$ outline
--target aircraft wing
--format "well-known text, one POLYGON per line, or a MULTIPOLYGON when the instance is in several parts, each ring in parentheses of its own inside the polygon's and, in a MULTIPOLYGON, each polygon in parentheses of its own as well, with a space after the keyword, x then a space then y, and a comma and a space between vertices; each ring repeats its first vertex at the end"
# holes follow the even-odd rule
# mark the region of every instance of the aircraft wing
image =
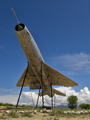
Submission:
POLYGON ((77 86, 78 84, 67 77, 56 70, 51 67, 45 63, 43 63, 44 69, 49 81, 51 81, 49 82, 53 84, 51 85, 62 85, 66 87, 69 86, 77 86))
MULTIPOLYGON (((30 89, 39 89, 40 88, 40 84, 38 80, 37 75, 36 76, 33 70, 29 64, 29 68, 25 79, 24 86, 30 86, 30 89)), ((22 86, 23 82, 26 72, 28 65, 25 70, 19 80, 17 84, 15 85, 18 87, 22 86)))

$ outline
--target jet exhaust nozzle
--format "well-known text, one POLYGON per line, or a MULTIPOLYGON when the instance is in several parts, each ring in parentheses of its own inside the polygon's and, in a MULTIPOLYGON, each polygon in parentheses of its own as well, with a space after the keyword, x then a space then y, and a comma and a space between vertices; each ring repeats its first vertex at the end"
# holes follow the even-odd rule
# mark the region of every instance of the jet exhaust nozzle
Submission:
POLYGON ((15 27, 15 31, 22 31, 25 27, 25 25, 21 23, 19 25, 18 23, 15 27))

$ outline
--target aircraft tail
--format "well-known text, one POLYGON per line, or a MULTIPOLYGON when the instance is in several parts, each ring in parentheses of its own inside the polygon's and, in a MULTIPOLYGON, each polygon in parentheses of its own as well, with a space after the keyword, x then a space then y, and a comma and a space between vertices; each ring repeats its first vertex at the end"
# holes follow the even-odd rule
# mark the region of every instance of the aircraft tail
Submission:
MULTIPOLYGON (((55 89, 54 90, 52 94, 52 98, 54 95, 55 94, 63 96, 67 96, 65 94, 55 89)), ((51 97, 51 94, 48 94, 52 91, 49 92, 45 90, 43 90, 43 97, 45 95, 49 95, 47 96, 51 97)), ((41 96, 42 96, 42 92, 38 95, 41 96)))
POLYGON ((65 96, 67 95, 63 93, 55 89, 54 88, 54 93, 58 95, 65 96))

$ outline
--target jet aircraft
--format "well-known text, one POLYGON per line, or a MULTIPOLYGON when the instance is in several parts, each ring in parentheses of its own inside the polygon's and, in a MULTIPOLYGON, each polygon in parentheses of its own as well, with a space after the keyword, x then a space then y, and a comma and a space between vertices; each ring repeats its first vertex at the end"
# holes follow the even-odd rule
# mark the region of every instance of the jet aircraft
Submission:
POLYGON ((47 95, 51 97, 55 96, 53 95, 55 94, 63 96, 65 96, 65 94, 57 90, 52 87, 54 85, 63 85, 65 87, 73 86, 77 86, 78 84, 70 79, 53 68, 51 67, 47 64, 46 64, 38 47, 34 39, 29 31, 25 25, 26 24, 20 23, 19 22, 16 16, 14 11, 13 10, 11 6, 11 8, 12 10, 18 22, 18 23, 15 27, 15 31, 22 48, 27 59, 29 64, 28 65, 24 71, 17 84, 16 85, 17 87, 21 87, 22 85, 25 86, 29 86, 31 90, 32 89, 38 89, 42 88, 42 92, 38 94, 40 95, 38 96, 47 95), (25 82, 24 80, 25 78, 25 82))

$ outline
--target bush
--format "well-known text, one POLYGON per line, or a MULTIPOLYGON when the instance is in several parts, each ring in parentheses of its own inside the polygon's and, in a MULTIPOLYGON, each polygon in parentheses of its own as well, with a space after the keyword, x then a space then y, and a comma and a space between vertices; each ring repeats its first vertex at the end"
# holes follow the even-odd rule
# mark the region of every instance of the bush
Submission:
POLYGON ((5 103, 0 103, 0 106, 9 107, 13 107, 14 105, 13 104, 5 103))
POLYGON ((81 104, 80 105, 79 104, 80 108, 85 109, 90 109, 90 104, 83 104, 85 103, 81 104))
POLYGON ((68 107, 71 109, 77 108, 78 101, 77 103, 78 99, 77 96, 72 95, 70 96, 69 96, 67 100, 68 104, 68 107))
POLYGON ((25 107, 25 105, 20 106, 23 107, 25 107))

